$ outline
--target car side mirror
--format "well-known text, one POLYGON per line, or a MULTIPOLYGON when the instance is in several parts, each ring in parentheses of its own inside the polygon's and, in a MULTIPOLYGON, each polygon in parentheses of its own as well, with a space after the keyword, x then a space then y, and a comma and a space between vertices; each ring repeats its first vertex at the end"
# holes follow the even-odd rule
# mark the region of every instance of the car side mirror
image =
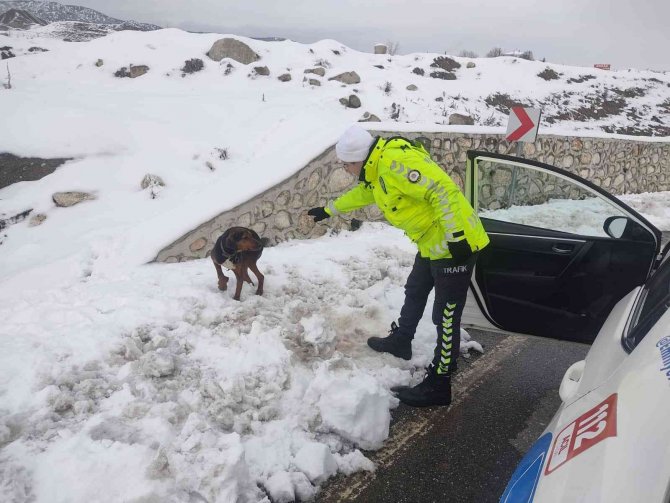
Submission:
POLYGON ((629 221, 628 217, 622 216, 610 216, 604 221, 603 228, 607 235, 613 238, 617 239, 621 238, 624 234, 628 225, 629 221))

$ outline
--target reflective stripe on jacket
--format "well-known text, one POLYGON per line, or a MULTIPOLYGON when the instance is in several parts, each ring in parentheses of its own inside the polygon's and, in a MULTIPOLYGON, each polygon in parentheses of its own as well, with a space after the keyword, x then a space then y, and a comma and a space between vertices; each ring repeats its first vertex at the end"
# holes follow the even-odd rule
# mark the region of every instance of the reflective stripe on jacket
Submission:
POLYGON ((328 204, 326 211, 331 215, 348 212, 375 203, 390 224, 405 231, 406 235, 417 244, 421 257, 433 259, 451 258, 448 243, 466 240, 473 252, 483 249, 490 241, 477 215, 456 184, 431 158, 422 145, 413 143, 403 138, 394 138, 387 140, 379 138, 375 142, 364 164, 360 183, 355 187, 328 204))

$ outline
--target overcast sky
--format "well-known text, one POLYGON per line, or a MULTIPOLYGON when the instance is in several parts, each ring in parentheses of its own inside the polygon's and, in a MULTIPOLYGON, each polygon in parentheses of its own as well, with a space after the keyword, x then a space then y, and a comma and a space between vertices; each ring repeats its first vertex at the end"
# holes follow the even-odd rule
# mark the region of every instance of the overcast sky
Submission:
POLYGON ((558 63, 588 66, 598 63, 611 63, 615 68, 670 69, 670 0, 472 0, 464 1, 442 0, 132 0, 65 0, 61 2, 87 6, 114 17, 197 31, 209 31, 250 36, 278 36, 309 43, 326 38, 335 39, 356 50, 371 51, 375 42, 399 42, 399 53, 430 52, 457 54, 464 48, 483 55, 496 45, 506 50, 532 50, 536 58, 558 63))

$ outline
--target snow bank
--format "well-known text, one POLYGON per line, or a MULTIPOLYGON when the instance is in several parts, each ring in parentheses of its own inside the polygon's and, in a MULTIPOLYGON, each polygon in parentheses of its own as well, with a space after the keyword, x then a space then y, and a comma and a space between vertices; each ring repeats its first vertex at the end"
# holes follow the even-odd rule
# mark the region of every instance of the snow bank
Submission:
POLYGON ((388 435, 391 408, 398 403, 387 390, 393 385, 409 382, 415 369, 430 362, 435 336, 429 315, 420 323, 411 362, 372 352, 365 343, 368 336, 384 334, 400 309, 405 279, 413 261, 413 245, 398 231, 381 224, 365 224, 362 231, 305 242, 295 242, 265 250, 259 266, 266 276, 266 294, 261 298, 244 288, 241 303, 217 289, 215 272, 208 259, 181 264, 155 264, 120 271, 116 279, 85 277, 76 285, 39 291, 0 289, 0 345, 0 435, 6 444, 0 454, 0 475, 13 481, 0 487, 0 499, 50 501, 119 501, 145 498, 166 501, 181 501, 194 494, 208 501, 260 501, 269 496, 278 501, 297 495, 306 502, 315 496, 318 486, 334 474, 375 469, 359 450, 379 448, 388 435))

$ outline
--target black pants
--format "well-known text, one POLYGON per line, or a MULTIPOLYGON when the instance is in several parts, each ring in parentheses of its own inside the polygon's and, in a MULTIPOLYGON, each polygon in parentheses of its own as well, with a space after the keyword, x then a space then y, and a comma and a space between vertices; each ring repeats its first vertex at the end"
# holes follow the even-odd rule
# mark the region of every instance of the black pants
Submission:
POLYGON ((444 375, 450 375, 460 351, 460 323, 470 281, 477 257, 476 253, 466 261, 458 263, 451 259, 436 260, 432 261, 417 254, 413 267, 405 286, 405 299, 398 322, 400 334, 413 338, 417 325, 423 315, 430 291, 435 287, 435 297, 432 314, 432 318, 437 330, 437 341, 432 364, 435 372, 444 375))

